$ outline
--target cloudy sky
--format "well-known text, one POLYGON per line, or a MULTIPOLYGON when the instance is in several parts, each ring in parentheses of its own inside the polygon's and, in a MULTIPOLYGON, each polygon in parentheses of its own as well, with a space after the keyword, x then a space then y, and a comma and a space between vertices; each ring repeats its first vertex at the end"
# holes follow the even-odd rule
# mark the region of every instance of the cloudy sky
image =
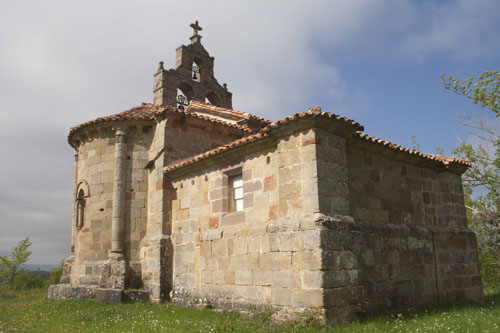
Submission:
POLYGON ((496 0, 423 1, 384 0, 376 1, 331 0, 325 1, 138 1, 20 1, 3 1, 0 11, 0 255, 8 254, 12 246, 28 235, 33 243, 30 264, 55 264, 69 254, 71 226, 73 152, 66 139, 70 127, 93 118, 118 112, 152 100, 152 77, 161 59, 169 69, 175 65, 175 47, 187 43, 192 31, 189 24, 198 19, 202 28, 203 44, 215 59, 215 73, 220 83, 226 82, 233 93, 233 108, 274 120, 317 104, 327 111, 351 117, 364 125, 367 133, 410 147, 414 134, 423 151, 433 153, 438 145, 448 153, 457 143, 457 136, 467 140, 467 134, 460 126, 458 118, 463 112, 482 111, 470 106, 466 100, 443 89, 439 79, 442 73, 464 78, 500 67, 500 3, 496 0))

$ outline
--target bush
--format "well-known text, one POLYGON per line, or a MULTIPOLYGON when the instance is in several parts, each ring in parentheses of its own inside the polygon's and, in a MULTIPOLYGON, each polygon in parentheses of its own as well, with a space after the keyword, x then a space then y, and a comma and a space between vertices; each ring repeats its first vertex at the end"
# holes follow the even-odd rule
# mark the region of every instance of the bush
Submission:
POLYGON ((486 215, 482 209, 481 213, 470 211, 468 213, 469 227, 475 232, 477 239, 478 251, 478 255, 481 266, 481 273, 483 285, 485 289, 494 290, 500 290, 500 230, 498 226, 500 220, 500 216, 498 213, 490 212, 486 215))
POLYGON ((482 278, 483 286, 488 289, 494 289, 492 290, 500 289, 500 273, 499 258, 495 254, 487 253, 483 253, 480 250, 479 258, 481 265, 481 274, 482 278))
POLYGON ((59 266, 54 268, 50 273, 50 277, 45 281, 46 285, 47 286, 55 284, 59 284, 61 279, 64 262, 65 261, 61 261, 61 263, 59 266))
POLYGON ((17 275, 10 287, 13 290, 26 290, 40 288, 44 287, 45 283, 45 279, 42 275, 37 272, 33 272, 25 270, 18 270, 17 275))

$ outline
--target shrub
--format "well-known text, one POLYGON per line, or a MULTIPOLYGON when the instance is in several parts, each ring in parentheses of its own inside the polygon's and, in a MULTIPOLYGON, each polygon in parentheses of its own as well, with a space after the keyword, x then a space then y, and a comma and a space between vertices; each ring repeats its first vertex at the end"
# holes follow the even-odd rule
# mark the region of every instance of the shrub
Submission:
POLYGON ((37 272, 33 272, 25 270, 18 270, 17 275, 10 287, 13 290, 27 290, 31 289, 42 288, 45 284, 45 279, 42 275, 37 272))
POLYGON ((60 280, 61 280, 62 272, 64 264, 64 261, 61 261, 61 264, 58 266, 51 270, 49 278, 45 281, 46 285, 47 286, 55 284, 59 284, 60 280))

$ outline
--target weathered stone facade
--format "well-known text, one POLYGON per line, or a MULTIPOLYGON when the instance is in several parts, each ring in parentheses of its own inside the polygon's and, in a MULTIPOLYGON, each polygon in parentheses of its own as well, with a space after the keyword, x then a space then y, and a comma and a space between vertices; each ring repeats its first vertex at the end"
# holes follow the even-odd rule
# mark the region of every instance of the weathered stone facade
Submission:
POLYGON ((272 123, 246 113, 231 110, 231 94, 213 78, 213 59, 205 50, 195 29, 191 45, 177 48, 177 69, 165 71, 162 66, 155 76, 155 102, 80 125, 70 131, 69 142, 76 149, 72 253, 66 262, 61 283, 49 289, 49 296, 56 298, 74 297, 93 298, 116 303, 128 299, 170 300, 187 304, 201 303, 220 308, 248 308, 271 307, 283 314, 309 311, 332 320, 346 319, 360 311, 371 312, 412 307, 452 300, 482 301, 482 290, 475 236, 467 227, 460 175, 467 169, 467 161, 416 152, 366 135, 361 125, 349 119, 323 112, 317 107, 272 123), (186 108, 176 108, 175 90, 180 87, 192 93, 186 108), (190 72, 195 59, 200 68, 198 74, 190 72), (201 103, 208 97, 212 105, 201 103))

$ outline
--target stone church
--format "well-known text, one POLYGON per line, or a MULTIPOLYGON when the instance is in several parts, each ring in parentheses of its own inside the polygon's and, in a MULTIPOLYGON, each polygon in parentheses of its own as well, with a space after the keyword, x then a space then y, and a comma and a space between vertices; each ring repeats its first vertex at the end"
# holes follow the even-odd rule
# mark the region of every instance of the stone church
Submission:
POLYGON ((409 308, 453 300, 481 301, 483 296, 475 235, 467 226, 461 177, 469 165, 467 161, 415 151, 365 134, 363 126, 353 120, 321 110, 318 106, 273 122, 232 108, 232 95, 226 84, 220 85, 214 76, 214 60, 201 43, 200 27, 196 21, 189 45, 177 47, 175 68, 166 70, 162 61, 154 75, 153 104, 144 103, 127 111, 95 119, 71 128, 67 141, 75 150, 71 254, 65 263, 60 284, 49 287, 49 298, 91 298, 116 303, 129 299, 177 302, 235 309, 271 307, 280 314, 309 311, 329 320, 342 320, 358 313, 409 308))

